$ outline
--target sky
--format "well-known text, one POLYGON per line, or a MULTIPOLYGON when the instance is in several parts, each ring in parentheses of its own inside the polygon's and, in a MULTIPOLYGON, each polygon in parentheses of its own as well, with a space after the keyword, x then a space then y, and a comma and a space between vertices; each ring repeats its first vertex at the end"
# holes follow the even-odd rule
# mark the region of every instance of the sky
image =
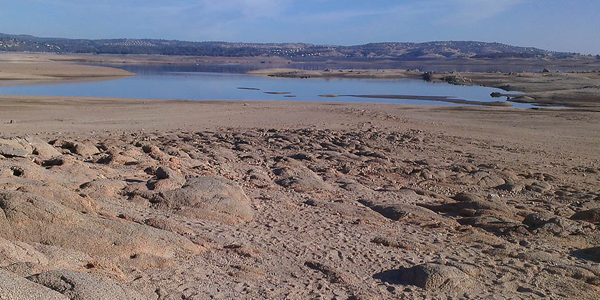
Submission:
POLYGON ((199 41, 256 42, 299 42, 335 45, 354 45, 372 42, 417 42, 451 40, 498 42, 520 46, 529 46, 558 51, 577 52, 585 54, 600 54, 600 1, 595 0, 350 0, 0 0, 0 33, 25 34, 48 37, 87 38, 154 38, 199 41))

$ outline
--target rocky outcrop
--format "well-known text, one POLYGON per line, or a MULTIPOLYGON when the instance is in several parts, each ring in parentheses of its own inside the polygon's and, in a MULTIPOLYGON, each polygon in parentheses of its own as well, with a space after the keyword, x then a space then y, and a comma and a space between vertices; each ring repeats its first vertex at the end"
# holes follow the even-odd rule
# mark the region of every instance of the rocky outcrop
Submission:
POLYGON ((51 289, 18 276, 10 272, 4 271, 0 268, 0 299, 15 300, 28 300, 32 299, 57 300, 67 300, 71 299, 51 289))
POLYGON ((202 219, 207 219, 237 223, 251 220, 253 216, 253 210, 250 204, 250 201, 240 186, 233 181, 218 177, 196 177, 188 179, 184 185, 180 188, 159 193, 154 201, 159 205, 178 210, 178 212, 184 215, 202 219))
POLYGON ((473 286, 475 282, 474 282, 473 278, 454 266, 445 265, 433 263, 428 263, 408 268, 403 268, 398 271, 398 278, 400 281, 410 285, 414 285, 426 290, 431 291, 439 290, 440 291, 451 291, 457 293, 465 291, 473 286))
POLYGON ((128 300, 142 300, 147 298, 133 290, 118 284, 109 279, 86 273, 67 271, 51 271, 28 277, 29 280, 42 286, 44 286, 65 296, 69 299, 88 300, 88 299, 107 300, 119 299, 128 300))
POLYGON ((137 253, 145 253, 166 258, 171 258, 182 251, 199 252, 199 248, 186 239, 167 232, 130 222, 125 222, 92 213, 83 213, 67 207, 47 198, 28 193, 18 192, 0 192, 0 206, 4 219, 5 229, 0 234, 6 238, 14 239, 28 243, 43 243, 78 250, 95 257, 103 257, 110 260, 125 262, 133 255, 137 253))

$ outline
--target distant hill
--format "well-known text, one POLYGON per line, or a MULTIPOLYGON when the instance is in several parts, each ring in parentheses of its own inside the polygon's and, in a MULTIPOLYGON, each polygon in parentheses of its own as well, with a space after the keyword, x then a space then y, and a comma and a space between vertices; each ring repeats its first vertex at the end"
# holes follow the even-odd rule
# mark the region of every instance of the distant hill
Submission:
POLYGON ((0 34, 0 51, 74 53, 119 54, 149 54, 172 55, 240 57, 275 56, 298 60, 338 59, 384 59, 407 60, 460 58, 521 58, 548 57, 561 58, 574 57, 576 53, 556 52, 530 47, 520 47, 497 43, 492 43, 469 41, 446 41, 419 43, 372 43, 363 45, 349 46, 319 45, 300 43, 269 43, 265 44, 253 43, 205 42, 195 42, 172 40, 146 39, 101 39, 97 40, 81 39, 47 38, 24 35, 18 35, 0 34))

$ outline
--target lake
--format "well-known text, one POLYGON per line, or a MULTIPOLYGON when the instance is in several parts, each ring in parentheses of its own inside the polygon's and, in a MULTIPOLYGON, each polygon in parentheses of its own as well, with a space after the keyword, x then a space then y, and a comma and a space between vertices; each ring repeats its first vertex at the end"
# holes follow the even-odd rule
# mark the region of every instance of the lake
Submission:
MULTIPOLYGON (((451 103, 425 100, 379 99, 349 97, 325 98, 318 96, 327 94, 348 95, 405 95, 447 97, 472 101, 492 102, 502 100, 489 96, 493 92, 505 92, 498 89, 474 86, 459 86, 442 83, 432 83, 420 80, 400 79, 391 80, 373 79, 306 79, 259 77, 243 74, 257 67, 230 64, 212 65, 180 66, 176 65, 161 66, 151 65, 119 65, 115 66, 138 74, 137 76, 108 81, 33 85, 27 86, 0 86, 0 94, 9 95, 34 95, 100 97, 205 100, 240 100, 244 101, 261 100, 339 102, 399 103, 401 104, 436 105, 458 105, 451 103)), ((532 107, 527 104, 511 103, 516 107, 532 107)))

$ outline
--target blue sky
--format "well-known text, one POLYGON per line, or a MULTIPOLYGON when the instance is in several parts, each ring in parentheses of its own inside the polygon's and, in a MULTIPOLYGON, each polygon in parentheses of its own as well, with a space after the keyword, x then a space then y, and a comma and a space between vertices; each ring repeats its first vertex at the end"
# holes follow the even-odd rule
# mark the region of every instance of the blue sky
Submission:
POLYGON ((157 38, 202 41, 208 40, 250 42, 304 42, 322 44, 351 45, 372 42, 402 41, 417 42, 437 40, 464 40, 495 41, 514 45, 539 47, 551 50, 600 54, 600 0, 359 0, 126 0, 0 0, 0 32, 44 36, 78 38, 157 38))

